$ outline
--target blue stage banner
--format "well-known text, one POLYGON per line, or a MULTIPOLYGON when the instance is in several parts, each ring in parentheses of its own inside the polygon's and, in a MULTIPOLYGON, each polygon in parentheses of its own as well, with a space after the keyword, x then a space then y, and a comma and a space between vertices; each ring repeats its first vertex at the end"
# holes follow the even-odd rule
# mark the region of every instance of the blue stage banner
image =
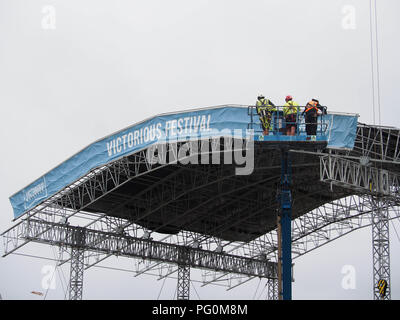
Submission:
MULTIPOLYGON (((63 189, 86 175, 89 171, 107 164, 117 159, 134 153, 155 144, 171 141, 183 141, 193 139, 206 138, 231 135, 241 132, 242 137, 246 137, 246 131, 249 127, 250 118, 247 107, 231 106, 224 106, 197 110, 160 115, 131 126, 91 144, 17 193, 10 197, 10 201, 13 208, 15 219, 63 189)), ((328 147, 353 149, 357 123, 357 115, 342 115, 328 114, 327 118, 329 130, 327 135, 328 147)), ((269 136, 268 141, 277 140, 273 136, 269 136)))
POLYGON ((327 134, 328 146, 326 147, 333 149, 342 149, 353 150, 357 131, 358 115, 334 114, 329 114, 326 116, 329 123, 329 130, 327 134))

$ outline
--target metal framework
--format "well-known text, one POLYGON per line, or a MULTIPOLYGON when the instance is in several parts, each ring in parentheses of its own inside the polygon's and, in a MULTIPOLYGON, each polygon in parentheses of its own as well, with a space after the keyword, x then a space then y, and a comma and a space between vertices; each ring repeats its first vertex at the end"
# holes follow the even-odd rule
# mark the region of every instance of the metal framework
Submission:
POLYGON ((320 156, 321 166, 321 181, 327 182, 363 193, 382 196, 386 198, 391 198, 398 203, 400 199, 399 191, 400 189, 400 177, 396 174, 384 169, 373 166, 363 165, 354 161, 333 156, 320 156))
POLYGON ((82 300, 83 285, 84 267, 84 248, 72 247, 71 250, 71 258, 70 273, 69 296, 69 300, 82 300))
POLYGON ((372 214, 372 244, 373 266, 373 283, 374 287, 373 291, 375 300, 391 300, 390 261, 390 250, 389 223, 387 206, 384 206, 383 202, 378 199, 372 199, 372 203, 374 204, 374 210, 372 214), (383 285, 380 284, 384 281, 383 285))
POLYGON ((290 157, 287 150, 283 149, 281 151, 281 182, 280 180, 281 188, 279 196, 278 194, 278 199, 280 206, 278 224, 279 222, 278 231, 278 242, 281 244, 278 249, 280 249, 278 266, 281 267, 278 271, 278 279, 279 283, 278 287, 283 289, 279 291, 279 296, 281 296, 283 300, 292 300, 292 288, 291 284, 292 280, 292 246, 291 235, 292 227, 291 229, 292 211, 292 197, 290 187, 292 178, 290 157))
POLYGON ((132 257, 152 260, 181 265, 188 265, 196 268, 200 268, 237 273, 243 275, 270 278, 268 277, 276 278, 276 263, 272 262, 266 262, 260 259, 233 255, 222 252, 209 251, 199 248, 193 248, 147 239, 131 237, 126 235, 94 230, 86 228, 70 226, 63 224, 53 223, 30 219, 19 225, 19 235, 27 240, 41 243, 82 249, 89 250, 96 252, 109 253, 121 256, 132 257), (84 243, 77 240, 77 234, 81 237, 79 239, 84 239, 84 243))
POLYGON ((183 250, 180 250, 179 260, 178 265, 178 270, 177 293, 177 300, 189 300, 190 294, 190 268, 189 261, 190 253, 188 248, 183 248, 183 250))
POLYGON ((279 298, 278 280, 276 279, 268 279, 267 282, 267 300, 278 300, 279 298))
POLYGON ((363 165, 359 163, 346 159, 329 156, 321 157, 321 180, 347 188, 351 188, 365 193, 370 194, 372 208, 371 212, 372 232, 373 279, 373 291, 375 300, 391 300, 391 282, 390 282, 389 223, 388 205, 384 205, 386 201, 391 200, 397 204, 400 202, 399 191, 399 176, 387 170, 372 166, 367 163, 363 165), (384 280, 384 288, 379 284, 384 280))
MULTIPOLYGON (((258 277, 267 279, 270 297, 276 297, 277 269, 276 191, 280 176, 280 154, 256 146, 255 174, 240 178, 236 177, 232 166, 215 165, 205 166, 198 165, 154 164, 147 158, 147 149, 96 169, 28 212, 11 228, 3 233, 4 256, 23 249, 30 241, 60 246, 66 254, 59 264, 71 262, 70 298, 82 298, 83 270, 97 265, 112 255, 134 258, 134 275, 151 274, 160 279, 178 274, 178 282, 184 278, 183 268, 200 268, 202 285, 220 285, 230 290, 258 277), (118 191, 132 183, 139 184, 141 191, 131 195, 118 191), (158 226, 149 226, 148 217, 157 213, 160 217, 158 226), (76 240, 76 230, 84 231, 84 245, 76 240), (188 250, 188 263, 182 263, 182 249, 188 250), (98 203, 109 207, 104 214, 95 208, 98 203), (243 241, 233 241, 237 235, 243 236, 243 241), (203 219, 208 219, 209 224, 202 224, 203 219), (171 222, 176 230, 169 230, 171 222), (250 238, 251 230, 257 231, 250 238), (267 227, 257 229, 258 224, 267 227), (224 218, 229 212, 229 219, 224 218)), ((358 124, 355 149, 314 153, 293 151, 293 214, 291 239, 293 260, 303 255, 360 228, 373 226, 374 270, 374 292, 376 292, 378 278, 389 279, 386 298, 390 299, 389 245, 388 240, 388 220, 400 218, 398 190, 398 181, 400 157, 399 129, 358 124), (311 178, 321 183, 313 185, 306 183, 311 178), (360 158, 368 165, 361 165, 360 158), (302 205, 310 202, 308 208, 302 205)), ((187 292, 176 296, 189 298, 189 286, 187 292)), ((216 146, 222 141, 208 141, 216 146)), ((188 271, 185 283, 191 281, 188 271)))
POLYGON ((86 236, 85 229, 77 227, 73 229, 72 233, 71 242, 71 259, 70 274, 69 297, 70 300, 82 300, 83 285, 84 267, 84 260, 85 244, 86 236))

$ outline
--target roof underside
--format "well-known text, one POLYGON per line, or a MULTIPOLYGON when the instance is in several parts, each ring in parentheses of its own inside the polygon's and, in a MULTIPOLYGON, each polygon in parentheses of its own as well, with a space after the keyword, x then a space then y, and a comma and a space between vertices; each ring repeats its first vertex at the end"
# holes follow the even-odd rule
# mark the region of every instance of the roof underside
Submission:
MULTIPOLYGON (((232 241, 250 241, 276 228, 277 202, 276 198, 279 187, 281 162, 279 149, 272 149, 264 144, 255 144, 255 169, 251 175, 235 175, 235 167, 231 165, 204 165, 200 164, 190 165, 169 165, 135 178, 109 194, 99 199, 88 207, 84 211, 101 212, 111 216, 124 218, 156 232, 173 234, 185 230, 232 241)), ((293 218, 300 216, 328 202, 352 194, 346 190, 331 192, 328 185, 319 181, 319 160, 317 156, 298 153, 291 153, 293 181, 292 179, 293 218)))
MULTIPOLYGON (((116 217, 120 217, 159 233, 175 234, 182 230, 195 232, 207 237, 215 237, 230 241, 250 241, 276 228, 277 206, 277 192, 280 188, 281 161, 280 146, 275 143, 256 142, 254 152, 254 172, 249 175, 235 175, 235 165, 211 164, 195 164, 189 165, 177 164, 162 166, 135 177, 107 194, 99 198, 83 210, 90 212, 97 212, 116 217)), ((293 219, 334 200, 355 194, 355 190, 346 189, 336 186, 332 191, 329 184, 320 181, 320 159, 318 154, 312 153, 291 152, 292 172, 292 215, 293 219)), ((366 155, 372 159, 385 160, 379 163, 380 168, 399 173, 398 162, 400 137, 399 130, 390 128, 381 131, 376 127, 359 124, 354 149, 350 151, 331 150, 332 153, 341 154, 357 158, 366 155)), ((326 144, 311 144, 296 142, 285 145, 291 149, 314 151, 320 149, 326 154, 326 144)), ((226 163, 221 153, 220 163, 226 163)), ((129 161, 132 156, 127 156, 129 161)))

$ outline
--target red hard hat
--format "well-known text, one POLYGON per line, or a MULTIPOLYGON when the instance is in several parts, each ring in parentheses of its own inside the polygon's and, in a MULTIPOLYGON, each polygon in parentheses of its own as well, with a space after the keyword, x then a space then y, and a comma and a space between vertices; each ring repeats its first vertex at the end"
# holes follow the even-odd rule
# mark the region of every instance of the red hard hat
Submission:
POLYGON ((291 95, 287 95, 289 96, 286 96, 285 101, 287 102, 293 99, 291 95))

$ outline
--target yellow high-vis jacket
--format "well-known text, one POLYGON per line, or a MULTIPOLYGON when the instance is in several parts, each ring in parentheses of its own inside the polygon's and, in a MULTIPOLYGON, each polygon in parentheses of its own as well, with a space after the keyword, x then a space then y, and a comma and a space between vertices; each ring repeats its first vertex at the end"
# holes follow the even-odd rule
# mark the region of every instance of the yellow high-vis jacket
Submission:
POLYGON ((283 113, 285 117, 291 114, 297 114, 299 104, 298 103, 291 100, 285 104, 283 109, 283 113))
POLYGON ((277 111, 277 110, 274 104, 268 99, 264 99, 266 98, 259 100, 257 100, 256 105, 257 113, 258 113, 263 109, 267 111, 272 112, 277 111))

